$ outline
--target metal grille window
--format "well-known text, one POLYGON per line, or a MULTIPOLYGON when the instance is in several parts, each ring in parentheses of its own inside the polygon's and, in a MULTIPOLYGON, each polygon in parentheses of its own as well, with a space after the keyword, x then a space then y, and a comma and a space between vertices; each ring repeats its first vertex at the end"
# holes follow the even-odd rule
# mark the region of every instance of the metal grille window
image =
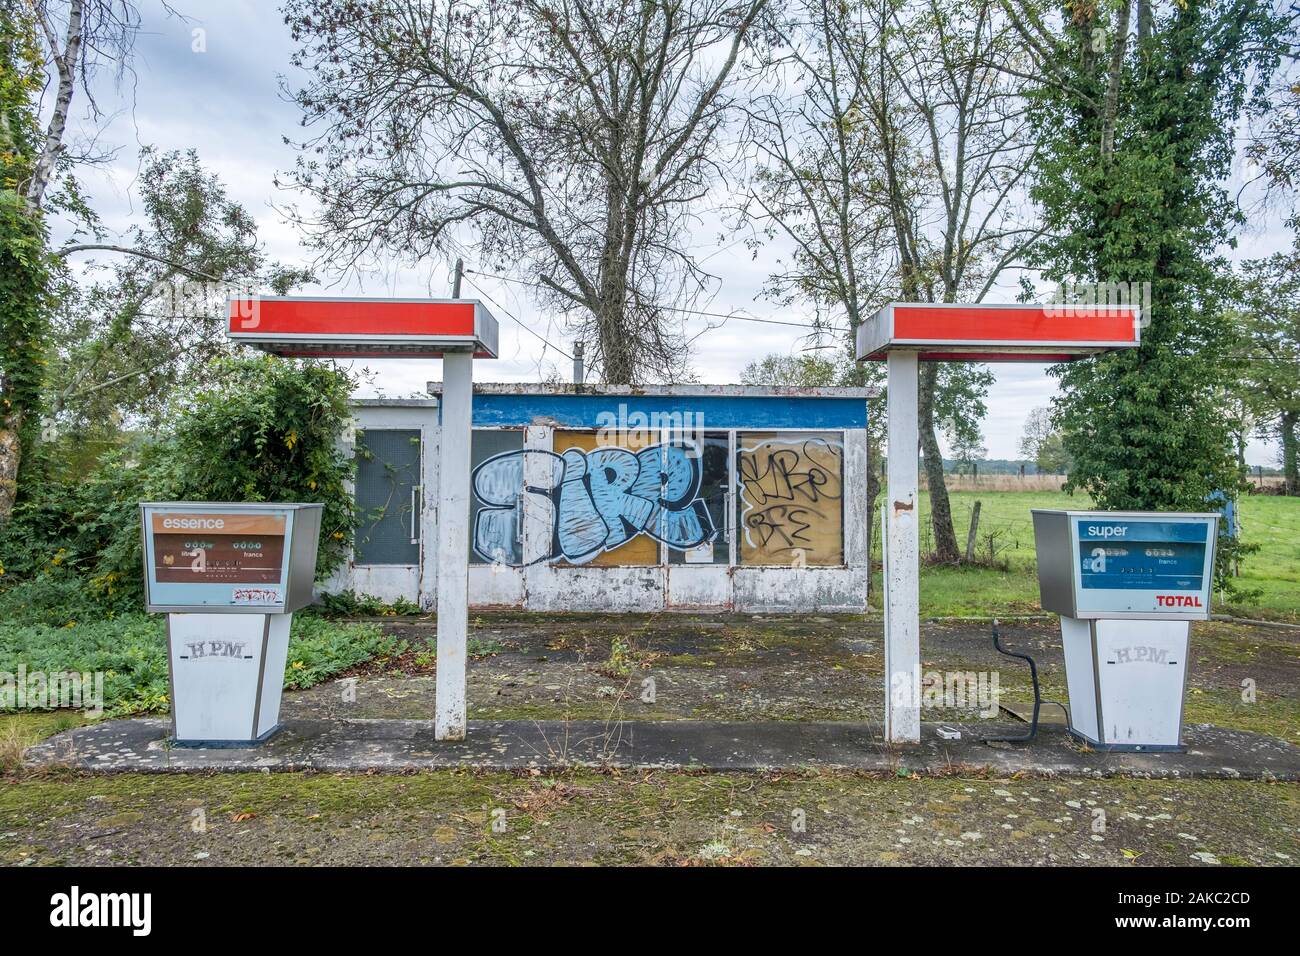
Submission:
POLYGON ((471 439, 470 560, 471 564, 489 564, 499 561, 512 567, 522 564, 523 451, 524 433, 518 430, 474 430, 471 439))
POLYGON ((355 565, 418 565, 420 556, 421 432, 417 429, 371 429, 357 432, 356 447, 357 469, 355 483, 358 514, 355 549, 355 565))

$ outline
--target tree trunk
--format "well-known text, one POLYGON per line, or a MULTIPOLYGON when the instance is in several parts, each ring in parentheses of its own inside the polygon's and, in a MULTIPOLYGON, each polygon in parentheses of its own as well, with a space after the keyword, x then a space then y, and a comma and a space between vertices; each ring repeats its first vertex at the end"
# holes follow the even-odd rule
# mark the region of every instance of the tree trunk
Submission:
POLYGON ((64 47, 61 51, 51 43, 54 61, 60 78, 49 123, 45 133, 43 145, 24 195, 25 202, 32 208, 40 208, 47 188, 56 169, 59 157, 64 151, 63 141, 80 60, 83 35, 84 0, 72 0, 69 7, 69 16, 64 47))
POLYGON ((618 318, 609 314, 609 310, 602 310, 607 312, 599 322, 599 336, 602 359, 601 370, 603 381, 607 384, 618 384, 631 385, 643 380, 644 376, 637 376, 636 359, 631 338, 624 331, 618 318))
POLYGON ((11 514, 16 500, 18 472, 21 462, 21 413, 16 410, 4 417, 0 424, 0 525, 4 524, 11 514))
POLYGON ((1103 162, 1109 162, 1113 155, 1114 139, 1117 121, 1119 93, 1123 77, 1123 69, 1129 29, 1131 10, 1130 0, 1124 0, 1116 14, 1116 24, 1114 34, 1111 38, 1111 47, 1104 107, 1102 130, 1101 153, 1103 162))
POLYGON ((935 362, 922 362, 919 380, 919 402, 918 413, 921 448, 929 495, 936 560, 943 563, 955 564, 960 561, 960 553, 953 524, 949 499, 944 478, 942 455, 935 431, 934 404, 938 366, 935 362))
POLYGON ((1300 435, 1297 430, 1300 425, 1300 412, 1288 411, 1281 414, 1281 428, 1282 460, 1284 476, 1284 494, 1288 496, 1300 495, 1300 435))

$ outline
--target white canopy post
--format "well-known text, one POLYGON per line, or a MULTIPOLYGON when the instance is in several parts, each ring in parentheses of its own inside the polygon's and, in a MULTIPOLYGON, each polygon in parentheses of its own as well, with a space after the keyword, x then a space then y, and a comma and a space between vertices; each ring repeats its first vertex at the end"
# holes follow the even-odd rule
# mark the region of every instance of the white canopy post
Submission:
POLYGON ((920 738, 919 546, 918 457, 918 353, 892 350, 888 355, 888 469, 887 473, 885 589, 888 608, 885 623, 885 736, 889 742, 918 742, 920 738))
POLYGON ((472 354, 468 352, 449 352, 444 355, 441 407, 438 532, 439 571, 437 581, 437 642, 435 738, 439 740, 462 740, 466 732, 466 674, 468 595, 470 459, 472 419, 472 354))

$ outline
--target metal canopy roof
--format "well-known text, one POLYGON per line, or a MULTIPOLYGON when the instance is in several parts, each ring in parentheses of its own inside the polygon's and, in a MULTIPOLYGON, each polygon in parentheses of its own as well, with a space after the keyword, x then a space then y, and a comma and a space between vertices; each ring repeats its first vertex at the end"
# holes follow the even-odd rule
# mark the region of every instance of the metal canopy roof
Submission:
POLYGON ((498 323, 482 302, 470 299, 381 299, 365 297, 283 297, 259 296, 228 299, 229 336, 233 340, 283 357, 332 357, 433 358, 448 352, 472 352, 476 358, 496 358, 498 351, 498 323))
POLYGON ((1059 362, 1140 344, 1141 309, 1134 305, 1016 303, 1012 304, 900 303, 889 303, 857 330, 857 360, 882 359, 891 351, 916 351, 922 360, 960 360, 990 362, 1059 362))

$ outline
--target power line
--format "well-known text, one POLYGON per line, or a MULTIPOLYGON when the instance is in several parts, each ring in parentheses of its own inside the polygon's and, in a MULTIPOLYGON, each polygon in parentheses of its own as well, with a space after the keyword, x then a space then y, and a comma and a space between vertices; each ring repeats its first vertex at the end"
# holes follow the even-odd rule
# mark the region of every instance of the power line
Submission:
MULTIPOLYGON (((566 358, 573 360, 573 356, 552 343, 544 336, 523 322, 488 294, 471 279, 466 280, 493 305, 523 329, 566 358)), ((484 273, 473 272, 467 269, 463 272, 466 277, 470 274, 484 275, 484 273)))
MULTIPOLYGON (((792 327, 814 332, 825 331, 847 333, 848 329, 836 326, 823 326, 819 328, 812 328, 807 323, 803 323, 750 316, 734 311, 730 313, 723 313, 668 306, 657 306, 664 311, 728 320, 733 319, 758 323, 792 327)), ((466 274, 473 274, 515 284, 541 289, 554 290, 544 284, 517 279, 496 274, 467 269, 466 274)))

